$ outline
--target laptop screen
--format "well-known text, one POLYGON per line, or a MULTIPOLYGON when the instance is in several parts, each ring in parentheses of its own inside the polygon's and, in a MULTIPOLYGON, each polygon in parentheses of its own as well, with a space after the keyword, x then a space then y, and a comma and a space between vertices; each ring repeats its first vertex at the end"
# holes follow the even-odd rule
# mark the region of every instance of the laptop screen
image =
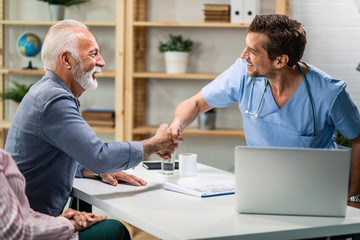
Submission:
POLYGON ((237 146, 235 150, 236 202, 237 212, 244 213, 275 214, 304 215, 335 216, 345 216, 347 201, 347 195, 349 179, 350 163, 350 150, 342 150, 294 148, 268 148, 237 146))

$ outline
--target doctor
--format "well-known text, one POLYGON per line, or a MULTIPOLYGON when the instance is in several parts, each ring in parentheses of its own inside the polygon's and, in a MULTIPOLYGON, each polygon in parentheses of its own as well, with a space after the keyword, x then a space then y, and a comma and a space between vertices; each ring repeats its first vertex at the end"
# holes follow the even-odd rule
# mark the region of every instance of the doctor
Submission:
POLYGON ((284 15, 257 15, 250 25, 246 39, 246 47, 238 60, 229 68, 195 95, 179 104, 175 111, 171 126, 173 141, 177 143, 182 141, 181 132, 196 119, 198 115, 215 107, 225 107, 234 102, 238 104, 243 119, 243 123, 247 144, 253 146, 296 147, 311 148, 337 148, 334 142, 337 129, 347 138, 352 139, 351 182, 348 194, 349 205, 360 208, 360 134, 360 117, 359 112, 346 90, 345 82, 331 78, 328 74, 307 63, 301 61, 306 43, 306 33, 301 23, 284 15))

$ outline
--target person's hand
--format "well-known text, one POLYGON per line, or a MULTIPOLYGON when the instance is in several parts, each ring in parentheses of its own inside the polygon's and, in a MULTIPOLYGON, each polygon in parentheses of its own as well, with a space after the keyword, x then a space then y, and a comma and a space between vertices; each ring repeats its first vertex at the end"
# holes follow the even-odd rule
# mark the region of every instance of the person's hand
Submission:
POLYGON ((167 124, 162 124, 157 130, 155 135, 152 137, 148 139, 140 141, 142 143, 144 151, 144 158, 151 155, 151 154, 155 153, 162 158, 167 160, 171 159, 171 155, 174 151, 178 144, 173 142, 172 137, 171 130, 167 124))
POLYGON ((135 186, 144 186, 148 183, 147 182, 135 176, 128 174, 125 172, 115 172, 117 173, 105 174, 99 174, 102 179, 103 182, 108 183, 111 185, 116 186, 118 185, 118 181, 121 181, 129 183, 135 186))
POLYGON ((172 137, 173 142, 176 143, 182 143, 183 141, 183 139, 181 135, 181 129, 180 122, 179 122, 175 120, 174 120, 170 126, 172 137))
POLYGON ((171 159, 171 156, 178 144, 173 142, 172 135, 172 131, 167 124, 162 124, 157 130, 156 134, 153 138, 157 140, 157 143, 159 148, 156 152, 157 155, 164 159, 171 159))
POLYGON ((81 212, 70 208, 66 210, 65 210, 63 214, 60 216, 62 216, 70 220, 70 221, 73 225, 75 229, 75 231, 81 231, 87 228, 89 228, 99 222, 103 221, 107 218, 104 214, 104 216, 96 216, 95 214, 86 212, 81 212))

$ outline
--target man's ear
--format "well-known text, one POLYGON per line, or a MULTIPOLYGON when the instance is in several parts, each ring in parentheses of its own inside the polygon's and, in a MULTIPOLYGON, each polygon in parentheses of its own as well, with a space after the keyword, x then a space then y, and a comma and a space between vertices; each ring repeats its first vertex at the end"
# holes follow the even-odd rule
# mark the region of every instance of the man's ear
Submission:
POLYGON ((283 67, 288 63, 289 59, 288 55, 284 54, 282 55, 281 55, 276 58, 274 63, 275 63, 276 68, 280 69, 281 68, 283 67))
POLYGON ((73 60, 70 52, 66 51, 64 51, 60 54, 59 59, 59 64, 60 64, 64 67, 70 70, 72 68, 73 60))

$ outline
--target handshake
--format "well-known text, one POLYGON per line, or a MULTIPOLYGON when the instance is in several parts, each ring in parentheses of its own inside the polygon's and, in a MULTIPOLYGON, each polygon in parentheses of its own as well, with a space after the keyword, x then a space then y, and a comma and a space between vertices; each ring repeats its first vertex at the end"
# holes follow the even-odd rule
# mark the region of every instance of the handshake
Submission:
POLYGON ((167 124, 162 124, 157 130, 155 135, 149 139, 143 140, 141 142, 143 146, 144 152, 144 158, 151 155, 151 154, 156 153, 160 157, 164 159, 171 159, 172 154, 178 146, 178 143, 183 140, 180 134, 180 130, 178 127, 170 126, 167 124))

